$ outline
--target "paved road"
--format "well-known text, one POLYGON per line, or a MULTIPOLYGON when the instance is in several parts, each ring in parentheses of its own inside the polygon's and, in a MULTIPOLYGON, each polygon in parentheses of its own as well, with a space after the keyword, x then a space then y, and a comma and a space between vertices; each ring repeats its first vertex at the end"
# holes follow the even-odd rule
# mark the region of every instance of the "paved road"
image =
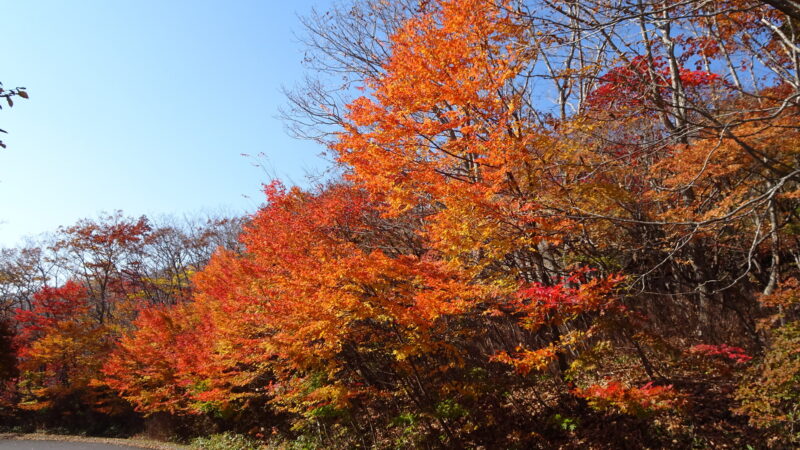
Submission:
POLYGON ((138 447, 122 446, 98 443, 59 441, 45 441, 23 440, 0 440, 0 450, 93 450, 142 450, 138 447))

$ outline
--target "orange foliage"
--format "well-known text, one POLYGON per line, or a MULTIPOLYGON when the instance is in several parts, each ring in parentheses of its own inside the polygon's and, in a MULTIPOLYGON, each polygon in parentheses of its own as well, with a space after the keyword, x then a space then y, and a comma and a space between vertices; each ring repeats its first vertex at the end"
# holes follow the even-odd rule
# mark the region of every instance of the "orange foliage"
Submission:
MULTIPOLYGON (((734 362, 721 376, 729 376, 753 359, 752 377, 773 380, 766 390, 744 389, 739 394, 751 404, 741 411, 765 416, 760 423, 785 425, 786 393, 795 388, 796 352, 772 345, 765 363, 752 356, 764 344, 755 319, 767 315, 761 306, 779 311, 765 327, 782 323, 778 341, 795 343, 799 283, 785 274, 796 272, 799 199, 797 87, 791 79, 791 39, 780 37, 789 27, 777 13, 752 2, 642 2, 635 22, 628 9, 605 2, 543 2, 552 16, 539 17, 511 0, 441 0, 422 3, 386 35, 386 55, 363 82, 364 95, 346 104, 330 148, 345 174, 343 180, 308 190, 272 183, 264 187, 268 202, 244 226, 240 251, 218 250, 188 289, 188 269, 141 277, 145 244, 156 238, 145 219, 101 225, 85 222, 67 229, 57 247, 79 256, 88 280, 38 292, 33 309, 18 312, 21 370, 30 396, 46 399, 45 389, 107 385, 146 414, 221 414, 268 402, 294 419, 298 428, 373 430, 403 425, 423 429, 437 445, 474 446, 503 426, 531 429, 554 409, 577 409, 591 417, 610 411, 646 418, 655 412, 680 410, 687 399, 674 385, 655 386, 652 381, 694 369, 681 356, 719 357, 734 362), (743 87, 729 54, 753 52, 756 38, 765 39, 763 70, 772 69, 771 85, 743 87), (530 85, 548 76, 558 89, 561 118, 539 107, 530 85), (705 35, 684 36, 692 26, 704 29, 705 35), (619 42, 626 35, 641 35, 641 42, 619 42), (782 368, 783 378, 773 375, 772 365, 782 368)), ((513 431, 500 445, 522 447, 513 431)))
POLYGON ((609 381, 604 385, 593 385, 583 389, 576 389, 577 395, 587 399, 591 406, 600 410, 615 409, 623 413, 635 415, 641 415, 661 410, 672 410, 681 406, 685 403, 683 396, 676 392, 671 385, 665 386, 658 386, 648 383, 641 387, 629 387, 617 381, 609 381))
POLYGON ((110 332, 107 327, 91 318, 85 288, 74 282, 68 282, 61 287, 53 288, 45 287, 34 295, 32 310, 17 310, 17 321, 22 326, 17 337, 21 390, 25 401, 20 405, 33 409, 46 407, 55 399, 71 393, 88 391, 92 381, 98 374, 104 358, 111 347, 110 332))

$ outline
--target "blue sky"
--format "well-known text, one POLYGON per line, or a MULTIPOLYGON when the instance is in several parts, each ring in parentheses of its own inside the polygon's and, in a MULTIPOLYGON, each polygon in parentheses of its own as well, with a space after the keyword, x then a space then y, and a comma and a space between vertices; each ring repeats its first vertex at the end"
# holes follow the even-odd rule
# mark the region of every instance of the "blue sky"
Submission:
POLYGON ((26 86, 30 97, 0 111, 0 127, 10 132, 2 138, 9 148, 0 152, 0 245, 16 245, 24 235, 36 235, 105 211, 120 209, 129 215, 192 214, 205 211, 252 212, 261 201, 260 186, 268 176, 240 154, 265 154, 271 172, 302 184, 306 172, 325 168, 319 145, 289 138, 276 114, 285 101, 280 86, 292 86, 302 75, 303 48, 295 36, 303 33, 297 15, 306 15, 313 6, 324 10, 328 0, 296 0, 288 3, 269 0, 190 1, 86 0, 74 2, 54 1, 4 2, 0 79, 6 88, 26 86))

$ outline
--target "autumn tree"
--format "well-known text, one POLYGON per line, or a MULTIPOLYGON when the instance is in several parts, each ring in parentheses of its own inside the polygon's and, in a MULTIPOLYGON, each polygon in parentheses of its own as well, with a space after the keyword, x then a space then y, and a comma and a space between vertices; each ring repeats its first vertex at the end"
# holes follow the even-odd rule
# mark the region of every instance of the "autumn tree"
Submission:
POLYGON ((10 320, 4 319, 0 321, 0 385, 2 389, 0 396, 0 413, 4 413, 4 410, 13 408, 15 401, 13 384, 19 373, 17 369, 17 350, 14 344, 14 332, 10 320))
MULTIPOLYGON (((638 2, 441 0, 427 2, 361 0, 306 18, 309 67, 318 73, 290 93, 286 112, 296 134, 325 143, 343 179, 307 190, 267 185, 267 203, 245 226, 239 252, 219 251, 196 276, 192 299, 142 313, 103 370, 108 383, 146 412, 233 414, 266 402, 292 419, 295 433, 313 433, 321 444, 359 445, 552 446, 569 438, 586 445, 629 445, 626 430, 608 424, 637 424, 641 446, 689 445, 725 433, 725 445, 743 446, 760 433, 785 433, 796 424, 792 416, 795 328, 793 284, 797 269, 797 158, 798 38, 792 2, 647 0, 638 2), (166 355, 177 346, 189 350, 170 360, 146 354, 166 355), (731 411, 749 416, 749 425, 730 416, 731 411)), ((780 436, 769 442, 791 443, 796 437, 780 436)))
POLYGON ((85 394, 96 375, 105 353, 110 349, 111 335, 106 327, 91 316, 87 290, 80 283, 68 282, 62 286, 54 288, 46 287, 34 295, 32 308, 28 310, 18 310, 16 320, 20 327, 17 337, 19 349, 20 391, 24 397, 21 405, 35 409, 52 406, 54 402, 77 393, 85 394))
MULTIPOLYGON (((9 357, 19 356, 17 364, 8 369, 20 372, 20 378, 8 381, 9 405, 37 411, 26 420, 48 420, 61 414, 75 419, 65 420, 75 427, 107 427, 112 420, 131 421, 130 408, 103 383, 100 369, 110 357, 119 339, 130 329, 141 312, 145 322, 159 306, 185 303, 191 296, 190 276, 204 265, 218 247, 234 247, 240 221, 234 218, 208 218, 184 223, 163 219, 155 226, 146 218, 132 219, 117 213, 96 220, 88 219, 15 249, 3 249, 0 255, 0 310, 16 333, 15 344, 9 357)), ((135 421, 120 425, 124 428, 135 421)))
MULTIPOLYGON (((758 2, 458 2, 439 1, 416 5, 357 2, 353 20, 332 14, 316 21, 310 36, 317 66, 325 73, 345 73, 345 89, 316 82, 290 98, 308 135, 329 143, 348 180, 364 188, 386 218, 415 213, 423 215, 422 241, 447 262, 469 271, 482 283, 522 283, 522 291, 555 296, 577 263, 591 267, 600 279, 625 272, 628 291, 611 328, 587 330, 616 344, 610 352, 635 353, 639 364, 624 369, 652 382, 677 369, 672 355, 707 345, 737 344, 756 350, 764 343, 754 323, 762 313, 754 295, 773 292, 794 257, 794 214, 797 71, 796 25, 787 14, 758 2), (367 21, 368 44, 335 38, 367 21), (353 96, 353 84, 367 92, 353 96)), ((550 346, 584 327, 561 323, 534 329, 544 333, 532 348, 521 347, 517 355, 556 355, 550 346)), ((666 389, 623 388, 617 383, 574 391, 602 395, 607 386, 632 399, 644 392, 657 396, 666 389)), ((562 370, 584 362, 573 346, 558 361, 562 370)))

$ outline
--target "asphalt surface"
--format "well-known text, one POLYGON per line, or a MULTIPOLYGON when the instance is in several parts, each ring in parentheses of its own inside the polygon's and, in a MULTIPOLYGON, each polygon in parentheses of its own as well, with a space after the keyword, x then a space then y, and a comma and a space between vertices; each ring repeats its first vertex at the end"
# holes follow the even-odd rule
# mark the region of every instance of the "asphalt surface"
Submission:
POLYGON ((30 440, 6 440, 0 440, 0 450, 93 450, 141 450, 141 447, 122 446, 116 445, 97 443, 82 442, 60 441, 30 440))

